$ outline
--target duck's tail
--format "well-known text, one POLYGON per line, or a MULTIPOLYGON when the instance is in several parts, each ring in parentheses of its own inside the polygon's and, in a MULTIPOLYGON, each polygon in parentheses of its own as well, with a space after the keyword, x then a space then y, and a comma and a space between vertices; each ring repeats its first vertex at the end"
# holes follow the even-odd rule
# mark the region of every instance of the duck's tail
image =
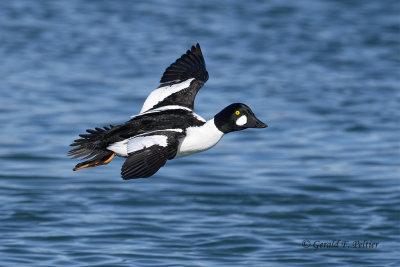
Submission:
POLYGON ((99 128, 95 128, 95 130, 90 129, 86 130, 89 134, 82 134, 78 135, 82 138, 73 141, 75 142, 70 145, 76 148, 71 149, 68 154, 72 159, 79 158, 82 160, 88 159, 88 160, 78 163, 73 170, 75 171, 84 168, 89 167, 93 167, 101 165, 107 164, 114 158, 115 154, 111 151, 106 149, 107 145, 104 141, 105 133, 114 127, 111 124, 110 127, 99 128))

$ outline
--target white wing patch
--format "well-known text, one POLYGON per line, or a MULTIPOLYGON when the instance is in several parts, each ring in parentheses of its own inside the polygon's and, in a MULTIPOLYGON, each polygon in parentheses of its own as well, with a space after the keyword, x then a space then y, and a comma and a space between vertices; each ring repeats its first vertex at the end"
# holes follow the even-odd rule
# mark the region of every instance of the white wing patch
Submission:
POLYGON ((159 134, 149 135, 147 134, 158 133, 156 132, 166 131, 183 132, 183 129, 166 129, 164 130, 158 130, 139 135, 114 143, 108 146, 107 149, 112 151, 118 155, 118 156, 127 157, 129 153, 130 153, 155 145, 166 147, 168 144, 167 140, 167 136, 159 134))
POLYGON ((189 111, 193 111, 190 109, 182 106, 176 105, 167 105, 169 106, 164 106, 154 109, 142 112, 139 113, 141 114, 134 115, 130 117, 132 118, 146 114, 149 114, 163 111, 168 110, 181 109, 189 111))
POLYGON ((142 113, 150 109, 169 96, 184 89, 189 87, 191 82, 195 78, 191 78, 180 83, 175 84, 158 88, 151 92, 150 94, 145 101, 141 110, 140 113, 142 113))
POLYGON ((128 141, 127 146, 127 152, 128 154, 147 148, 152 146, 157 145, 164 147, 168 145, 167 141, 168 137, 164 135, 150 135, 152 136, 135 137, 128 141))
POLYGON ((240 118, 236 120, 236 123, 238 126, 242 126, 247 123, 247 116, 243 115, 240 117, 238 117, 240 118))

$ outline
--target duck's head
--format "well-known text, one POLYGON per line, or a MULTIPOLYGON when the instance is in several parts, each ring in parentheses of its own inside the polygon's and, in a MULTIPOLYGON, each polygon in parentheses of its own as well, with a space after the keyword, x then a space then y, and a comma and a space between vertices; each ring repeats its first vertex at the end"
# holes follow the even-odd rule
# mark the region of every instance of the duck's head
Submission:
POLYGON ((268 126, 258 119, 247 105, 240 103, 234 103, 224 108, 224 109, 214 116, 214 122, 217 128, 224 133, 227 133, 235 131, 243 130, 249 128, 264 128, 268 126))

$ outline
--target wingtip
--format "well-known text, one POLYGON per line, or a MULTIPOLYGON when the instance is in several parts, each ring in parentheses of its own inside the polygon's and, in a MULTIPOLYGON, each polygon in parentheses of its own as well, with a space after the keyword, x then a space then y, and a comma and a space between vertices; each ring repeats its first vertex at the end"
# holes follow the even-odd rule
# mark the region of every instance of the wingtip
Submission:
POLYGON ((191 50, 193 51, 191 52, 200 51, 201 52, 200 44, 198 43, 195 44, 197 45, 193 45, 191 50))
POLYGON ((190 50, 188 50, 187 49, 186 54, 190 54, 191 53, 196 54, 201 53, 200 43, 199 45, 198 41, 196 44, 191 46, 190 50))
POLYGON ((167 68, 160 79, 160 83, 163 85, 177 83, 189 78, 194 78, 199 79, 203 82, 206 82, 208 78, 205 61, 199 43, 196 43, 196 45, 192 45, 190 49, 167 68))

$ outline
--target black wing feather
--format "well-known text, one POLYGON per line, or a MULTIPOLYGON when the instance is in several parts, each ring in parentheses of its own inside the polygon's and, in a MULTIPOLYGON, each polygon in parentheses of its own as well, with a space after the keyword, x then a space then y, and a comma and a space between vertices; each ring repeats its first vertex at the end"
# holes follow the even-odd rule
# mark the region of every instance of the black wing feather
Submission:
POLYGON ((178 83, 188 79, 193 78, 203 82, 203 85, 208 79, 208 74, 203 56, 201 50, 200 46, 197 42, 196 46, 192 46, 191 50, 189 50, 183 55, 168 67, 164 73, 160 81, 162 87, 163 86, 178 83))
MULTIPOLYGON (((160 168, 164 166, 167 160, 174 158, 177 152, 178 147, 179 143, 178 138, 185 135, 182 133, 167 131, 162 132, 157 132, 157 134, 165 134, 168 138, 168 144, 166 147, 155 145, 145 148, 130 154, 124 163, 121 170, 121 175, 124 180, 140 178, 147 178, 155 174, 160 168)), ((147 135, 150 136, 151 134, 147 135)))
POLYGON ((151 148, 144 149, 133 154, 128 157, 124 163, 122 167, 121 175, 124 180, 130 179, 141 178, 146 178, 151 176, 157 172, 162 166, 164 166, 167 160, 166 156, 157 149, 158 148, 154 146, 151 148))
POLYGON ((199 45, 197 42, 196 46, 192 46, 190 50, 189 50, 166 69, 161 79, 159 88, 164 88, 164 90, 168 90, 170 86, 183 83, 191 78, 189 86, 185 83, 178 91, 173 91, 165 96, 163 94, 150 96, 146 100, 141 112, 145 112, 152 109, 170 105, 176 105, 188 108, 194 111, 194 101, 197 94, 200 89, 208 79, 208 74, 203 56, 199 45))

